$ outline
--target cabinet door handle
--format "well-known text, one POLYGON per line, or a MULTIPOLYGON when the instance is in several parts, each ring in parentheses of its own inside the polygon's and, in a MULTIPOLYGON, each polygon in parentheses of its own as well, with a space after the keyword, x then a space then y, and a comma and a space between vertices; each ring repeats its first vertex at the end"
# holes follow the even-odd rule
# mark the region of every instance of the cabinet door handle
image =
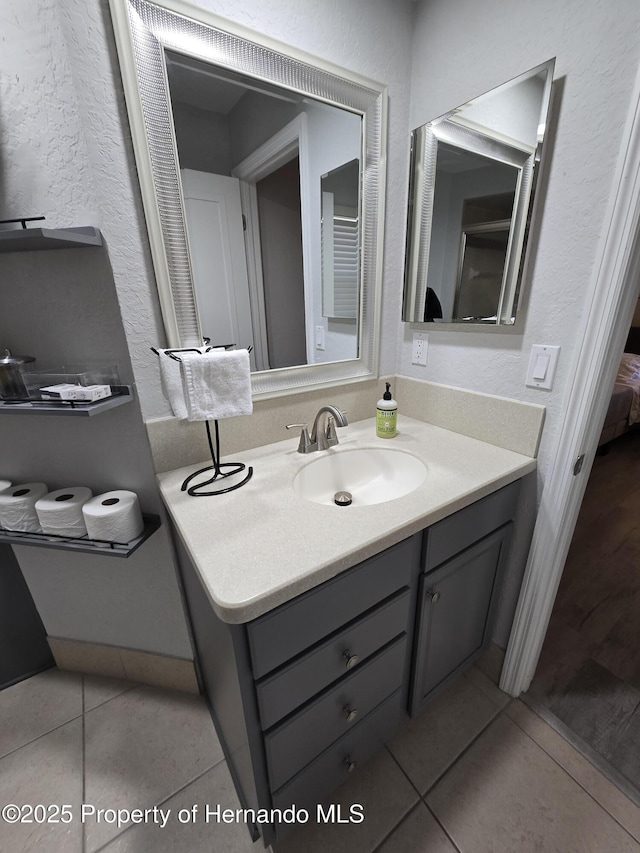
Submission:
POLYGON ((349 724, 356 718, 358 714, 358 710, 349 706, 350 705, 345 705, 343 709, 346 715, 346 720, 349 724))
POLYGON ((345 757, 345 763, 347 768, 347 772, 350 774, 351 773, 355 770, 357 766, 357 762, 353 760, 352 760, 350 756, 345 757))
POLYGON ((440 600, 441 596, 441 593, 437 591, 429 591, 428 594, 431 599, 431 601, 434 605, 436 603, 440 600))
POLYGON ((347 669, 350 669, 357 664, 359 659, 357 655, 352 655, 348 650, 343 653, 342 657, 345 661, 345 665, 347 669))

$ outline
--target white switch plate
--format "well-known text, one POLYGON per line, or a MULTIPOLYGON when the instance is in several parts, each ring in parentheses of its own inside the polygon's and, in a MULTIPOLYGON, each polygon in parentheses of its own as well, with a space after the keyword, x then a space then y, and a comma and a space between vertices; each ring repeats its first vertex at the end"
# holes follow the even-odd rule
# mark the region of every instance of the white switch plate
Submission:
POLYGON ((412 364, 423 366, 427 366, 428 334, 420 332, 413 335, 412 354, 412 364))
POLYGON ((318 350, 325 350, 325 331, 324 326, 315 326, 316 348, 318 350))
POLYGON ((558 359, 560 351, 560 346, 538 345, 532 345, 525 384, 530 387, 548 390, 552 389, 558 359))

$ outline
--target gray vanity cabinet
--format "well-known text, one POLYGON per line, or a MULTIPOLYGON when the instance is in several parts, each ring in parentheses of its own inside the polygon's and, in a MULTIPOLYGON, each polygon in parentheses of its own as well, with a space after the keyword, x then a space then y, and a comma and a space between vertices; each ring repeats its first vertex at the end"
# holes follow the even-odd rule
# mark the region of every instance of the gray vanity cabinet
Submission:
MULTIPOLYGON (((395 732, 409 712, 414 715, 435 692, 474 660, 490 640, 490 631, 518 489, 516 482, 245 624, 227 624, 217 617, 198 575, 179 540, 177 545, 196 648, 199 675, 243 809, 306 809, 313 818, 318 804, 326 801, 354 769, 371 757, 395 732)), ((261 834, 266 845, 282 838, 293 827, 270 822, 253 827, 254 838, 261 834)))
MULTIPOLYGON (((327 799, 352 771, 375 753, 407 717, 413 634, 423 538, 420 532, 247 624, 227 625, 212 610, 201 583, 181 544, 177 543, 195 643, 200 679, 244 809, 307 809, 314 818, 317 805, 327 799)), ((284 824, 260 825, 266 845, 292 828, 284 824)))
POLYGON ((512 529, 520 483, 514 483, 433 526, 427 531, 423 558, 424 570, 419 582, 418 608, 410 705, 411 716, 415 716, 435 694, 477 659, 490 642, 493 621, 512 529))

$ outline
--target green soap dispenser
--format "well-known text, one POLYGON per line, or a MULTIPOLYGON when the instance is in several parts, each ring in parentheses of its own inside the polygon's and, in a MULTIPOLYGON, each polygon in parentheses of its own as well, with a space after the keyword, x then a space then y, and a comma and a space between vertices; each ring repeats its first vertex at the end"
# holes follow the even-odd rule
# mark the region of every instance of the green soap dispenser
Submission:
POLYGON ((397 403, 392 397, 390 390, 390 383, 386 382, 386 390, 377 404, 376 421, 376 433, 378 437, 385 438, 391 438, 396 436, 397 432, 397 403))

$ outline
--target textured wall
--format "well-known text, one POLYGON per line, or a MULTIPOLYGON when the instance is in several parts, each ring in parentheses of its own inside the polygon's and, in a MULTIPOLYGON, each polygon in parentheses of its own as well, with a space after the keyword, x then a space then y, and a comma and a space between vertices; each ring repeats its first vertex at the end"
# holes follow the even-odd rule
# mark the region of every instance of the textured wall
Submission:
MULTIPOLYGON (((154 301, 139 299, 134 284, 143 278, 148 283, 136 204, 130 189, 131 171, 124 149, 117 111, 104 115, 87 64, 82 77, 76 75, 74 48, 67 49, 67 27, 57 3, 47 0, 26 4, 17 0, 7 0, 0 7, 0 218, 44 214, 50 227, 92 224, 104 226, 109 248, 0 254, 0 279, 4 288, 0 316, 0 346, 36 356, 40 368, 89 359, 118 364, 123 382, 132 383, 133 375, 111 264, 132 289, 127 305, 129 345, 135 345, 134 318, 145 309, 153 319, 154 301), (114 160, 95 163, 92 129, 111 138, 114 160), (87 111, 94 115, 90 126, 84 121, 87 111)), ((24 547, 17 549, 19 562, 49 634, 190 658, 191 648, 165 526, 129 560, 24 547)), ((138 401, 92 418, 13 416, 0 417, 0 471, 15 482, 45 481, 51 489, 85 484, 97 493, 122 486, 138 492, 145 512, 162 512, 145 428, 138 401)), ((111 80, 111 100, 116 91, 111 80)))
MULTIPOLYGON (((140 202, 107 0, 89 0, 85 3, 63 0, 54 3, 38 0, 41 5, 60 7, 59 37, 67 40, 69 68, 63 89, 52 97, 57 103, 68 90, 77 107, 76 121, 84 132, 83 155, 90 165, 90 180, 95 191, 91 198, 99 225, 106 237, 145 420, 171 414, 160 391, 156 361, 148 346, 162 344, 163 334, 140 202)), ((348 3, 326 0, 293 3, 289 0, 253 0, 240 4, 231 0, 198 0, 196 5, 343 66, 389 84, 390 110, 388 189, 384 283, 382 372, 394 371, 401 284, 408 158, 407 131, 410 23, 413 4, 408 0, 352 0, 348 3)), ((18 8, 20 0, 9 0, 18 8)))
POLYGON ((496 334, 429 332, 429 361, 427 369, 410 365, 412 327, 401 324, 398 373, 542 404, 548 408, 539 461, 542 481, 554 460, 564 402, 570 388, 578 322, 586 303, 594 259, 609 198, 619 146, 640 55, 640 5, 634 0, 621 0, 614 5, 598 0, 558 3, 551 0, 505 4, 499 0, 487 0, 481 4, 471 1, 424 0, 419 6, 414 33, 410 127, 415 127, 556 55, 555 78, 558 82, 549 136, 549 150, 541 190, 543 206, 538 240, 534 232, 529 282, 525 289, 526 321, 523 334, 496 334), (554 391, 541 391, 524 386, 530 350, 534 342, 562 346, 554 391))

